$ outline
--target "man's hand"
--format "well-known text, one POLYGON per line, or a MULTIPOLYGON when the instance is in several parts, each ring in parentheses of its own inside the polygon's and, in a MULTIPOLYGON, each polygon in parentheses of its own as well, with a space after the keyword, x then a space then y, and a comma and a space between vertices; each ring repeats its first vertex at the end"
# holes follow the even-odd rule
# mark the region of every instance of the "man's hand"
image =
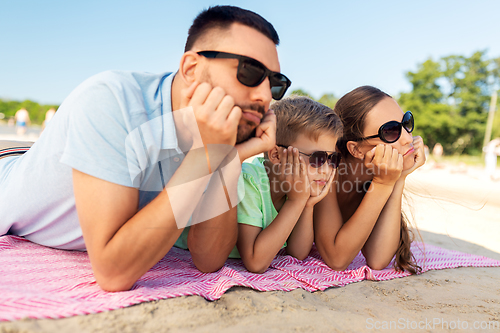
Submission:
POLYGON ((181 108, 192 107, 194 112, 195 122, 189 117, 189 113, 184 113, 184 122, 193 137, 193 148, 202 145, 206 146, 210 144, 224 144, 234 146, 236 141, 238 125, 242 112, 238 106, 235 106, 234 100, 231 96, 227 95, 223 89, 219 87, 213 87, 208 83, 202 83, 194 82, 191 86, 181 91, 181 108), (197 142, 197 140, 202 140, 202 142, 197 142))
POLYGON ((284 149, 281 153, 280 166, 280 186, 286 186, 287 188, 285 192, 289 201, 307 201, 310 195, 310 183, 307 174, 305 161, 300 157, 297 149, 290 146, 288 149, 284 149))
POLYGON ((413 137, 413 147, 415 151, 414 156, 414 162, 415 162, 413 167, 407 170, 404 170, 401 175, 401 178, 405 178, 415 170, 425 164, 426 159, 424 149, 424 145, 423 140, 420 136, 417 136, 413 137))
POLYGON ((276 140, 276 117, 273 110, 269 110, 264 116, 261 122, 256 129, 256 133, 255 137, 251 138, 243 143, 236 145, 241 161, 243 161, 248 158, 257 154, 271 150, 275 146, 276 140))
POLYGON ((400 176, 403 168, 403 156, 395 149, 391 146, 386 144, 379 144, 367 153, 364 158, 364 163, 367 169, 373 172, 374 177, 372 182, 384 185, 393 186, 400 176))

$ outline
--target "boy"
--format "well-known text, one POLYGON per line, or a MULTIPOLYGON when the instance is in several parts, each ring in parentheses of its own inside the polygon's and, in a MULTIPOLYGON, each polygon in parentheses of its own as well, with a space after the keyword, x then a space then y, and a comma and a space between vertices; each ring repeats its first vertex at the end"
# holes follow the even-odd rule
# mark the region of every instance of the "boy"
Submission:
POLYGON ((243 163, 242 172, 244 181, 245 195, 238 206, 238 234, 237 247, 230 254, 231 258, 241 257, 246 268, 253 273, 263 273, 281 248, 285 247, 287 253, 300 260, 305 259, 310 251, 314 240, 313 225, 313 213, 314 205, 323 199, 328 192, 340 159, 339 153, 335 152, 337 139, 342 133, 342 124, 338 116, 329 108, 306 97, 295 96, 278 101, 271 106, 277 118, 276 146, 264 154, 264 158, 257 158, 251 163, 243 163))

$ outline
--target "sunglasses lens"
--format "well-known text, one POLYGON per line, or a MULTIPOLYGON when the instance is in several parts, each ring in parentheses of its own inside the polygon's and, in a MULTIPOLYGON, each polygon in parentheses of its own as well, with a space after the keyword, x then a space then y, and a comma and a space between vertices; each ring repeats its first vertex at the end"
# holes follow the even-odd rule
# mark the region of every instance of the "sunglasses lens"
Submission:
POLYGON ((407 132, 411 133, 413 131, 414 127, 414 119, 412 113, 409 111, 407 111, 404 116, 402 122, 403 127, 405 128, 407 132))
POLYGON ((261 64, 256 61, 252 61, 252 59, 241 59, 238 69, 237 76, 238 80, 243 84, 250 87, 254 87, 258 85, 262 82, 265 77, 265 68, 263 68, 261 64))
POLYGON ((314 152, 309 158, 309 163, 312 167, 317 168, 321 167, 327 160, 328 159, 328 155, 326 152, 322 151, 316 151, 318 152, 314 152))
POLYGON ((278 100, 279 100, 283 97, 291 83, 287 77, 280 73, 273 73, 270 77, 271 92, 272 94, 273 99, 278 100))
POLYGON ((381 129, 381 131, 380 136, 382 140, 388 143, 392 143, 398 140, 401 134, 401 124, 395 121, 391 121, 383 125, 381 129))
POLYGON ((330 165, 331 166, 335 169, 337 168, 339 164, 341 159, 341 155, 339 153, 335 152, 331 154, 330 157, 329 161, 330 165))

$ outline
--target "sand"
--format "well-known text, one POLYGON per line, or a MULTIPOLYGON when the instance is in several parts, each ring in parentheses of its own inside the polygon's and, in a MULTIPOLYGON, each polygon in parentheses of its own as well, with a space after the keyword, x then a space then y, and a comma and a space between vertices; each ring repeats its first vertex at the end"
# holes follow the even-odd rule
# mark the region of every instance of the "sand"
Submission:
MULTIPOLYGON (((260 292, 240 287, 230 289, 219 301, 210 302, 198 296, 182 297, 140 304, 132 307, 91 315, 55 320, 26 320, 0 323, 0 332, 243 332, 363 332, 393 328, 389 331, 454 331, 458 329, 500 331, 500 268, 461 268, 427 272, 420 275, 380 282, 366 281, 312 293, 300 289, 290 292, 260 292)), ((430 165, 410 176, 408 183, 417 225, 425 242, 445 248, 500 259, 500 183, 484 179, 482 169, 447 166, 435 168, 430 165)))

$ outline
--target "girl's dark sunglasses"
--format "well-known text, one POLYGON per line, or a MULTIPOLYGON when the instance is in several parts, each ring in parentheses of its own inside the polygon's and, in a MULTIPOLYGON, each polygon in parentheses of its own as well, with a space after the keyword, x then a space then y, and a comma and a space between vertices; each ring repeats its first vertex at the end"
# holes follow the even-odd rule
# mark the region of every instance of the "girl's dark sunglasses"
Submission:
POLYGON ((379 138, 383 141, 387 143, 391 143, 395 142, 400 138, 403 127, 409 133, 413 132, 414 126, 414 119, 413 115, 411 111, 407 111, 404 115, 401 122, 394 121, 390 121, 382 125, 379 129, 377 135, 370 136, 363 138, 358 138, 351 141, 358 141, 367 140, 373 138, 379 138))
MULTIPOLYGON (((315 168, 319 168, 328 161, 330 166, 335 169, 337 168, 340 162, 341 158, 340 153, 336 152, 329 154, 325 151, 316 151, 311 154, 307 154, 299 151, 299 153, 309 157, 309 164, 315 168)), ((288 146, 278 144, 277 146, 284 148, 288 148, 288 146)))
POLYGON ((291 84, 291 81, 283 74, 269 70, 260 62, 252 58, 231 53, 216 51, 199 51, 198 54, 207 58, 238 59, 239 61, 237 73, 237 78, 239 82, 248 87, 255 87, 259 85, 268 77, 270 82, 272 97, 276 100, 280 100, 284 95, 291 84))

